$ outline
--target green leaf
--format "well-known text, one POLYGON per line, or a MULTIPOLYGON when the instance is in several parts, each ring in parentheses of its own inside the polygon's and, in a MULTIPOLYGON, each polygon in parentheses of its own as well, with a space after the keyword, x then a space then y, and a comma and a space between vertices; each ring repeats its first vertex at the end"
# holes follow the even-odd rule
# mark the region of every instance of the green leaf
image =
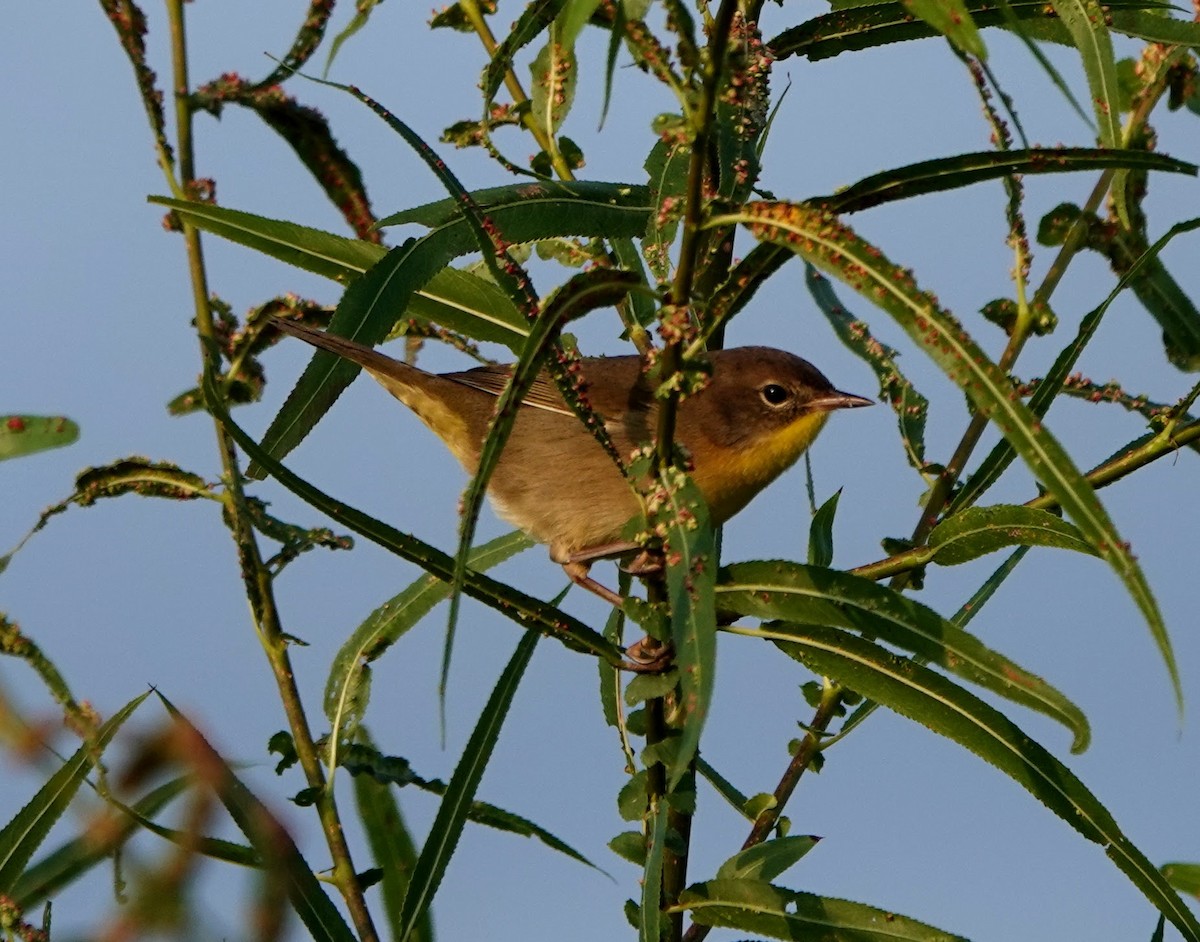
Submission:
POLYGON ((20 457, 71 444, 78 440, 80 432, 78 424, 64 417, 52 417, 29 415, 2 415, 0 419, 0 461, 20 457))
MULTIPOLYGON (((1029 400, 1028 409, 1038 419, 1046 414, 1085 348, 1095 334, 1106 311, 1123 289, 1135 280, 1146 264, 1155 259, 1165 246, 1177 235, 1200 228, 1200 218, 1177 224, 1153 244, 1125 271, 1120 280, 1101 304, 1082 318, 1075 338, 1059 353, 1050 369, 1029 400)), ((948 513, 952 513, 978 499, 1000 476, 1015 456, 1013 445, 1006 440, 998 443, 966 482, 951 502, 948 513)))
POLYGON ((820 838, 810 835, 798 835, 772 839, 738 852, 722 863, 716 874, 716 880, 756 880, 769 882, 779 876, 802 858, 819 842, 820 838))
MULTIPOLYGON (((140 825, 137 819, 119 811, 99 836, 95 828, 67 842, 25 870, 11 889, 10 895, 23 910, 28 910, 47 899, 55 896, 71 883, 107 860, 139 832, 140 825)), ((155 788, 132 806, 137 815, 144 818, 151 818, 195 783, 189 776, 181 776, 155 788)))
POLYGON ((525 7, 510 33, 496 48, 483 74, 482 85, 486 111, 490 109, 491 103, 507 73, 512 67, 513 58, 520 49, 531 42, 552 23, 566 4, 568 0, 533 0, 525 7))
POLYGON ((546 45, 541 49, 531 65, 530 113, 534 122, 548 139, 553 140, 573 105, 578 72, 578 65, 573 44, 569 44, 556 22, 551 24, 546 45))
POLYGON ((942 565, 959 565, 1011 545, 1045 546, 1067 549, 1098 556, 1094 547, 1084 539, 1078 529, 1050 512, 1020 506, 997 505, 983 508, 970 508, 946 518, 930 533, 928 544, 935 552, 934 561, 942 565))
POLYGON ((848 628, 903 648, 999 695, 1051 717, 1066 726, 1074 734, 1073 753, 1085 750, 1091 737, 1084 713, 1052 686, 942 618, 935 611, 887 587, 844 572, 780 561, 739 563, 725 568, 716 592, 721 610, 764 619, 782 619, 788 622, 848 628))
POLYGON ((148 202, 170 208, 190 224, 235 243, 243 245, 293 266, 346 284, 370 268, 388 252, 385 247, 373 242, 341 236, 322 230, 214 205, 151 195, 148 202))
POLYGON ((660 281, 668 280, 671 271, 670 249, 677 233, 682 213, 690 161, 691 147, 689 143, 673 138, 656 142, 645 162, 649 183, 649 194, 653 202, 654 211, 648 214, 642 245, 643 254, 652 273, 660 281))
POLYGON ((862 240, 831 214, 792 204, 753 202, 737 213, 709 221, 714 226, 731 221, 743 222, 761 239, 785 245, 811 263, 846 282, 890 315, 969 398, 977 410, 994 424, 1122 580, 1144 616, 1165 663, 1180 710, 1183 698, 1178 671, 1162 615, 1143 573, 1128 545, 1123 541, 1093 489, 1055 438, 1013 393, 1011 379, 995 365, 949 312, 942 309, 934 297, 917 289, 911 273, 892 264, 878 249, 862 240))
POLYGON ((1171 862, 1161 866, 1160 871, 1171 886, 1177 890, 1200 899, 1200 863, 1171 862))
POLYGON ((670 629, 678 674, 680 697, 676 707, 682 715, 680 732, 667 771, 667 791, 673 791, 688 771, 699 746, 702 731, 710 711, 714 685, 716 653, 716 611, 714 591, 717 549, 708 509, 700 490, 684 473, 671 469, 675 479, 667 481, 664 505, 657 518, 659 524, 666 524, 663 552, 667 562, 666 585, 670 611, 670 629))
POLYGON ((705 760, 702 755, 697 755, 696 762, 696 770, 733 809, 752 823, 757 815, 748 814, 747 809, 750 799, 740 791, 705 760))
MULTIPOLYGON (((899 0, 892 2, 861 4, 838 4, 833 12, 816 17, 786 30, 766 43, 777 60, 798 54, 816 61, 851 51, 856 51, 894 43, 934 37, 939 33, 926 22, 914 18, 899 0)), ((967 0, 966 6, 977 28, 1008 25, 1011 19, 1059 25, 1057 20, 1049 19, 1046 4, 1037 0, 1010 0, 1007 11, 988 0, 967 0)), ((1113 10, 1162 8, 1165 4, 1152 0, 1116 0, 1105 6, 1113 10)))
POLYGON ((1135 9, 1115 9, 1110 12, 1110 27, 1115 31, 1136 38, 1167 45, 1200 46, 1200 23, 1135 9))
POLYGON ((701 925, 731 928, 782 939, 843 939, 855 942, 968 942, 963 937, 952 935, 906 917, 860 903, 789 890, 751 879, 718 879, 690 887, 681 894, 678 910, 690 912, 694 921, 701 925))
POLYGON ((0 831, 0 895, 12 895, 29 861, 67 808, 78 790, 118 730, 149 694, 148 692, 133 699, 107 721, 54 773, 32 798, 0 831))
POLYGON ((1110 148, 1120 147, 1122 139, 1120 124, 1120 99, 1115 58, 1106 21, 1106 14, 1097 0, 1050 0, 1051 5, 1069 32, 1082 59, 1099 132, 1099 139, 1102 146, 1110 148))
POLYGON ((899 352, 875 339, 865 322, 854 317, 842 304, 827 279, 810 264, 805 263, 806 283, 814 300, 844 344, 871 367, 879 382, 881 399, 889 403, 897 417, 900 439, 910 464, 921 471, 925 466, 925 430, 929 400, 920 393, 900 370, 896 363, 899 352))
POLYGON ((383 0, 356 0, 356 10, 355 14, 348 24, 336 35, 332 41, 326 61, 323 74, 327 76, 332 64, 343 44, 366 25, 373 10, 383 0))
POLYGON ((191 722, 160 694, 159 698, 187 738, 189 754, 208 771, 209 782, 237 826, 260 854, 267 872, 282 879, 293 908, 314 939, 333 942, 353 942, 356 938, 284 827, 237 777, 226 761, 207 741, 191 722))
POLYGON ((1045 174, 1110 169, 1156 170, 1197 176, 1197 165, 1162 154, 1145 151, 1096 148, 1055 147, 967 153, 910 164, 871 175, 833 194, 811 198, 805 202, 839 213, 852 213, 893 201, 949 190, 1017 174, 1045 174))
MULTIPOLYGON (((375 864, 383 873, 380 885, 384 913, 392 939, 400 939, 400 915, 412 872, 417 858, 417 851, 390 785, 369 775, 357 775, 352 778, 356 806, 375 864)), ((410 938, 411 942, 434 942, 434 933, 430 912, 426 910, 414 926, 410 938)), ((359 735, 364 744, 371 746, 371 741, 360 728, 359 735)))
POLYGON ((650 810, 646 824, 648 839, 646 846, 640 906, 639 942, 661 942, 665 927, 661 905, 663 857, 667 836, 668 814, 664 803, 650 810))
POLYGON ((987 51, 982 39, 963 0, 902 0, 904 6, 913 14, 923 20, 945 37, 962 53, 986 61, 987 51))
MULTIPOLYGON (((601 238, 606 219, 633 235, 640 235, 651 210, 651 194, 648 186, 594 181, 568 181, 539 180, 470 191, 470 198, 487 214, 498 213, 519 228, 526 238, 516 238, 504 233, 510 241, 528 242, 560 235, 590 235, 601 238), (583 222, 588 232, 567 231, 536 235, 536 219, 562 219, 551 228, 560 229, 573 212, 586 212, 588 205, 626 211, 633 216, 633 221, 623 222, 624 215, 583 222), (519 207, 525 207, 525 212, 513 213, 519 207)), ((377 226, 381 228, 412 223, 435 229, 454 223, 461 218, 461 205, 456 199, 446 198, 397 212, 382 219, 377 226)))
POLYGON ((832 529, 840 497, 842 492, 840 487, 831 497, 827 499, 813 516, 810 526, 808 557, 808 564, 826 568, 832 565, 834 547, 832 529))
POLYGON ((497 740, 514 695, 535 648, 539 636, 529 631, 521 639, 512 657, 504 669, 469 739, 452 776, 427 838, 413 867, 399 920, 400 930, 396 936, 397 942, 407 942, 425 917, 460 837, 472 802, 497 740))
MULTIPOLYGON (((347 738, 365 713, 369 693, 364 687, 364 670, 450 594, 449 584, 432 575, 425 575, 371 613, 355 630, 339 650, 332 663, 324 694, 324 711, 331 725, 330 747, 334 748, 347 738)), ((472 571, 483 572, 532 546, 532 540, 521 532, 512 532, 473 549, 467 563, 472 571)), ((338 765, 334 754, 330 759, 330 766, 338 765)))
POLYGON ((939 674, 887 652, 873 644, 829 628, 794 627, 782 647, 816 673, 835 678, 856 691, 962 745, 1013 779, 1084 837, 1100 845, 1112 861, 1149 900, 1178 927, 1185 938, 1194 942, 1200 939, 1200 923, 1142 852, 1123 834, 1109 812, 1071 771, 998 711, 939 674))

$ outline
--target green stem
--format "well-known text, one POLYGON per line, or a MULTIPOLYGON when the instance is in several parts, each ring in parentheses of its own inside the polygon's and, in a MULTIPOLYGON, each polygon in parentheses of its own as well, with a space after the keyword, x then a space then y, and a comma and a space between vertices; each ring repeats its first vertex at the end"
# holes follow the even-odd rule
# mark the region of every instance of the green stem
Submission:
MULTIPOLYGON (((327 789, 322 769, 290 663, 288 644, 274 599, 272 577, 262 559, 246 505, 241 472, 233 442, 219 421, 213 419, 227 496, 227 519, 239 556, 244 585, 257 632, 273 671, 300 762, 310 788, 319 789, 316 806, 333 862, 332 881, 338 887, 363 942, 374 942, 378 937, 360 888, 331 789, 327 789)), ((188 193, 195 179, 192 109, 189 102, 187 43, 182 0, 167 0, 172 59, 172 80, 181 189, 188 193)), ((201 239, 198 229, 184 222, 183 233, 188 261, 194 311, 204 370, 211 378, 219 373, 216 333, 211 307, 201 239)))

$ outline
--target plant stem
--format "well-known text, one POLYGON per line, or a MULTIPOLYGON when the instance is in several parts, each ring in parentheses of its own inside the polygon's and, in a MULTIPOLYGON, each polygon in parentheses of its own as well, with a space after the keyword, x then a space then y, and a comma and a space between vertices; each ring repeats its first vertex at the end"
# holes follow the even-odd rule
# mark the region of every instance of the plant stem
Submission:
MULTIPOLYGON (((290 663, 288 647, 273 594, 272 577, 262 558, 247 510, 242 477, 233 442, 217 419, 213 419, 227 497, 227 519, 239 556, 243 581, 256 630, 273 671, 300 762, 310 788, 319 789, 316 806, 333 862, 332 880, 340 891, 363 942, 374 942, 378 937, 360 888, 331 789, 327 789, 322 769, 290 663)), ((193 111, 190 105, 186 32, 182 0, 167 0, 172 56, 172 80, 180 180, 185 194, 196 180, 192 130, 193 111)), ((195 316, 204 371, 211 376, 219 370, 215 328, 210 305, 206 271, 199 231, 185 222, 182 229, 187 253, 195 316)))

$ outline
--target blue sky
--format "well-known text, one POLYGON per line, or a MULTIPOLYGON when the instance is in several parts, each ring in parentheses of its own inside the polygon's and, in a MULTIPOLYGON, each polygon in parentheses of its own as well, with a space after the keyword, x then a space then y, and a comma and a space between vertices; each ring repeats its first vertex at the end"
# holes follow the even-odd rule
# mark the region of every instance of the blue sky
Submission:
MULTIPOLYGON (((212 426, 204 416, 168 417, 164 403, 193 384, 199 367, 181 239, 163 232, 146 195, 165 192, 128 66, 97 4, 58 17, 36 4, 10 10, 0 42, 3 75, 0 216, 0 411, 69 414, 84 430, 76 446, 0 466, 0 547, 16 543, 42 508, 67 496, 79 469, 139 453, 216 478, 212 426)), ((778 883, 886 907, 976 940, 1148 939, 1156 914, 1104 855, 976 756, 883 710, 830 753, 823 773, 806 777, 789 811, 794 833, 818 833, 825 841, 778 883)), ((325 861, 310 815, 286 802, 300 777, 274 778, 264 745, 285 723, 246 611, 232 545, 213 506, 124 498, 56 518, 0 576, 0 605, 48 652, 78 693, 107 715, 152 683, 187 712, 291 825, 315 867, 325 861)), ((1197 456, 1188 451, 1101 495, 1149 577, 1173 635, 1189 707, 1180 725, 1161 662, 1131 601, 1102 562, 1060 552, 1034 551, 972 627, 990 644, 1056 684, 1089 714, 1095 741, 1085 756, 1069 757, 1064 731, 1013 706, 1006 710, 1085 781, 1152 861, 1200 859, 1200 826, 1192 807, 1197 776, 1195 591, 1197 456)), ((637 894, 636 873, 604 847, 625 826, 616 813, 622 754, 599 714, 593 662, 544 640, 518 695, 479 797, 538 821, 613 873, 616 883, 520 838, 470 827, 434 907, 440 939, 626 938, 621 901, 637 894)), ((773 90, 791 85, 767 149, 764 186, 789 199, 826 193, 886 167, 987 146, 988 133, 962 67, 941 42, 925 41, 812 64, 791 60, 777 65, 773 90)), ((443 548, 452 548, 463 475, 422 426, 364 378, 347 392, 289 463, 318 486, 443 548)), ((436 687, 444 618, 434 615, 377 664, 369 724, 377 740, 428 776, 446 778, 519 631, 471 603, 464 610, 451 681, 447 748, 438 744, 436 687)), ((1000 337, 974 312, 1010 290, 1001 186, 990 185, 864 212, 851 223, 938 295, 996 353, 1000 337)), ((424 5, 383 4, 367 30, 346 44, 331 77, 358 84, 433 141, 446 123, 478 113, 476 79, 485 58, 472 36, 426 31, 424 5)), ((905 463, 888 409, 881 407, 835 416, 811 455, 819 500, 841 487, 836 563, 848 567, 880 558, 879 538, 911 532, 923 486, 905 463)), ((784 745, 807 715, 797 687, 806 677, 772 648, 728 636, 721 640, 717 695, 704 755, 746 792, 769 791, 786 763, 784 745)), ((292 654, 315 727, 329 658, 363 617, 417 576, 417 571, 362 541, 352 553, 310 554, 290 567, 276 584, 287 630, 310 643, 292 654)), ((281 144, 251 116, 229 109, 220 121, 198 118, 199 173, 217 178, 221 204, 343 232, 339 218, 281 144)), ((588 178, 639 182, 651 117, 672 103, 632 67, 619 70, 610 122, 596 134, 603 43, 589 35, 581 65, 585 83, 566 130, 585 146, 588 178)), ((302 4, 213 0, 188 6, 195 83, 228 71, 259 77, 287 46, 302 4)), ((360 163, 379 215, 441 197, 437 184, 403 143, 365 109, 330 89, 296 80, 288 89, 329 116, 340 141, 360 163)), ((794 262, 731 327, 730 343, 772 343, 814 360, 840 388, 874 395, 872 374, 840 345, 809 299, 794 262)), ((1115 303, 1081 368, 1098 381, 1120 376, 1130 390, 1173 402, 1193 381, 1166 362, 1149 318, 1131 297, 1115 303)), ((802 472, 791 471, 726 528, 725 559, 804 555, 808 516, 802 472)), ((1090 145, 1090 135, 1015 41, 989 31, 995 67, 1035 142, 1090 145)), ((239 312, 287 290, 333 303, 335 285, 207 238, 211 286, 239 312)), ((903 353, 907 373, 935 403, 927 439, 931 459, 945 458, 965 424, 961 398, 885 317, 855 300, 853 310, 903 353)), ((1141 421, 1115 409, 1061 402, 1047 423, 1085 467, 1142 433, 1141 421)), ((1031 347, 1021 373, 1037 376, 1113 282, 1102 261, 1082 257, 1054 299, 1061 329, 1031 347)), ((702 880, 741 844, 745 826, 703 790, 691 873, 702 880)), ((235 937, 243 874, 208 865, 197 938, 235 937)), ((236 414, 248 430, 262 432, 308 357, 295 342, 269 353, 267 399, 236 414)), ((57 931, 81 931, 115 908, 105 874, 65 893, 54 905, 57 931)), ((1195 211, 1196 179, 1154 177, 1147 205, 1153 236, 1195 211)), ((994 561, 933 572, 920 599, 950 614, 990 572, 994 561)), ((1094 179, 1079 174, 1028 179, 1030 225, 1060 200, 1085 200, 1094 179)), ((53 708, 21 663, 0 660, 0 686, 33 716, 53 721, 53 708)), ((499 571, 527 591, 551 597, 562 575, 536 548, 499 571)), ((1188 160, 1200 156, 1200 120, 1185 111, 1156 121, 1164 150, 1188 160)), ((36 789, 39 773, 3 756, 0 818, 7 819, 36 789)), ((1169 246, 1163 260, 1193 296, 1200 286, 1194 234, 1169 246)), ((448 152, 452 168, 470 188, 509 182, 478 153, 448 152)), ((271 482, 256 490, 284 518, 315 526, 321 517, 271 482)), ((595 314, 579 333, 587 352, 619 352, 615 319, 595 314)), ((768 6, 767 35, 821 11, 817 5, 768 6)), ((427 795, 401 793, 404 810, 419 837, 437 808, 427 795)), ((166 74, 164 19, 153 8, 149 41, 158 73, 166 74)), ((1023 501, 1036 492, 1027 476, 1015 472, 994 499, 1023 501)), ((598 625, 603 604, 573 592, 566 607, 598 625)), ((1082 73, 1067 52, 1050 54, 1081 95, 1082 73)), ((463 360, 431 348, 422 365, 453 370, 463 360)), ((519 160, 534 147, 511 134, 502 141, 519 160)), ((544 294, 561 272, 544 267, 538 285, 544 294)), ((143 729, 159 721, 150 703, 141 709, 143 729)), ((1053 255, 1037 249, 1036 279, 1053 255)), ((480 534, 504 532, 489 515, 480 534)))

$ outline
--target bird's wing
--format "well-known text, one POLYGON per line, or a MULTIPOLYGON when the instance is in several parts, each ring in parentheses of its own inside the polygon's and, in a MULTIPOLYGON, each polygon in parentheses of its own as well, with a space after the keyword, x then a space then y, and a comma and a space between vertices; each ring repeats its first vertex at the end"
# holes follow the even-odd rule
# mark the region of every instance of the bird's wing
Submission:
MULTIPOLYGON (((498 397, 503 391, 511 376, 511 367, 507 365, 494 365, 480 367, 464 372, 445 374, 445 378, 469 387, 498 397)), ((574 414, 566 404, 559 393, 556 386, 546 373, 542 372, 538 375, 522 400, 524 405, 569 416, 574 414)))

